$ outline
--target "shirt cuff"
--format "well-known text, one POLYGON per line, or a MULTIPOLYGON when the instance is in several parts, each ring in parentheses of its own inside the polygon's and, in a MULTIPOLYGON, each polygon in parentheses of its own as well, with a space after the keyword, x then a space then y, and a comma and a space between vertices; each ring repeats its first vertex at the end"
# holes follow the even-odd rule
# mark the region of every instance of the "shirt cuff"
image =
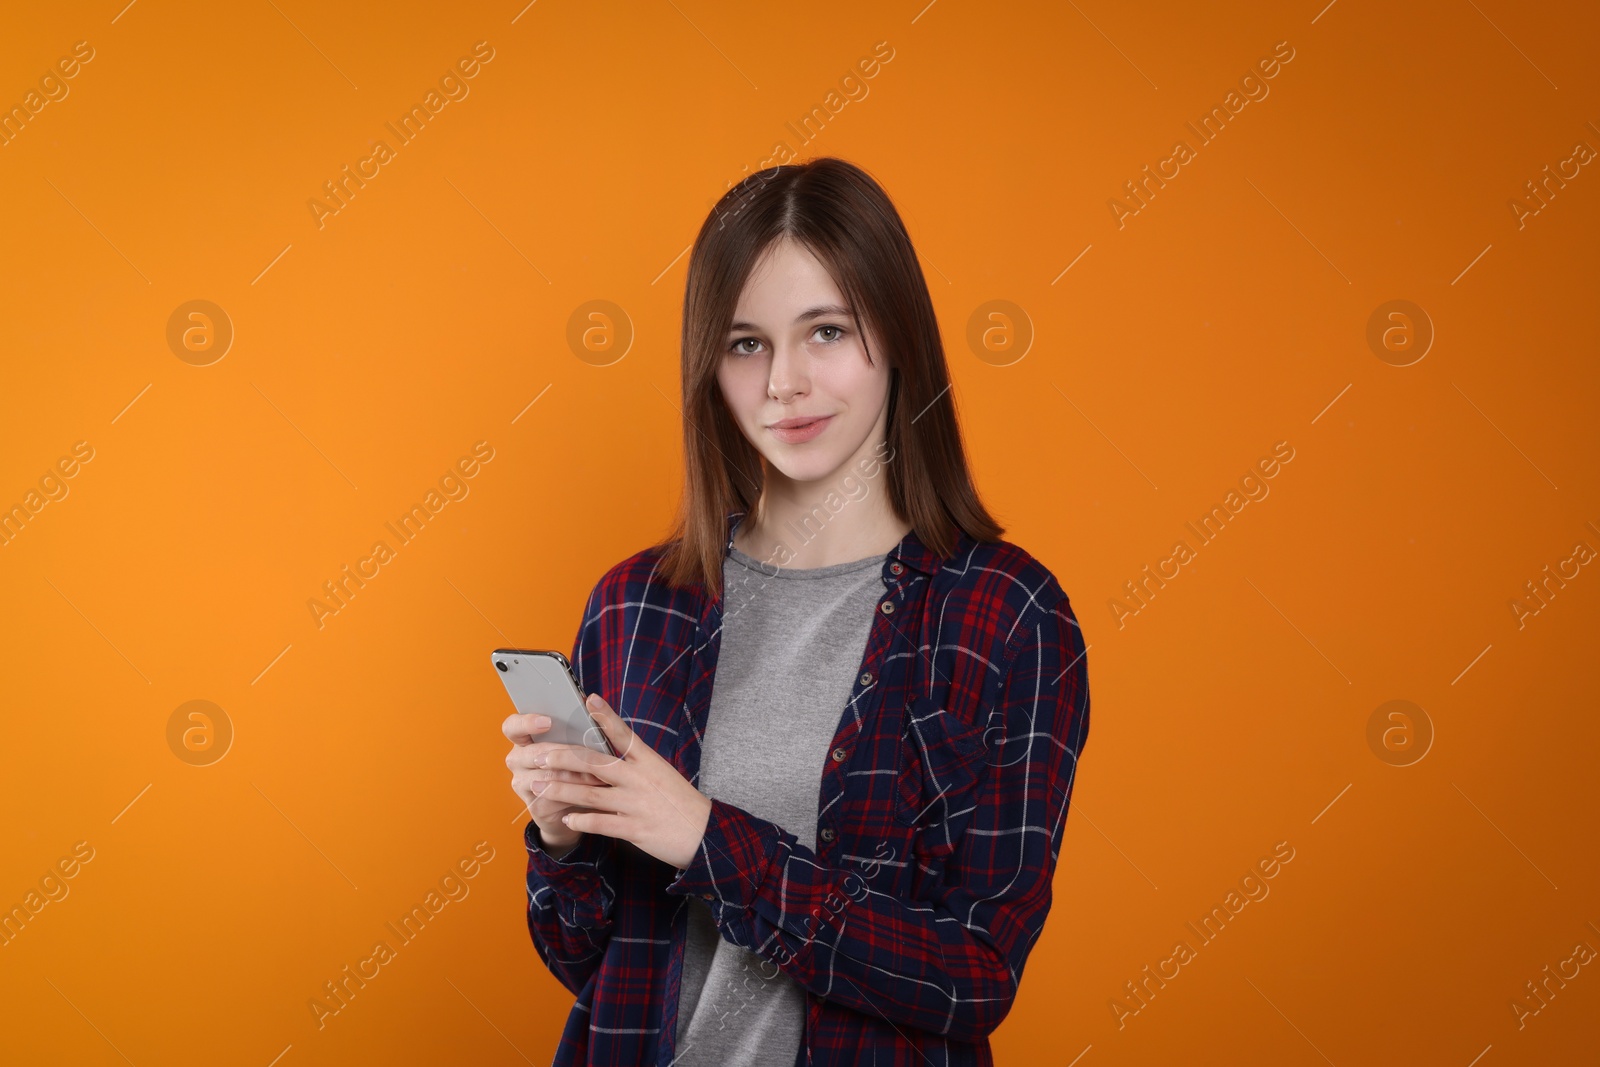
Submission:
POLYGON ((747 911, 759 896, 759 890, 780 850, 787 847, 784 842, 785 831, 775 823, 758 818, 738 807, 711 797, 711 811, 702 840, 689 866, 679 870, 675 879, 665 887, 667 892, 682 895, 696 895, 707 901, 717 900, 747 911))
POLYGON ((613 840, 605 835, 583 833, 576 844, 558 859, 549 853, 535 820, 530 819, 525 828, 524 836, 530 870, 538 875, 557 893, 569 896, 590 896, 601 881, 601 868, 610 858, 613 840))

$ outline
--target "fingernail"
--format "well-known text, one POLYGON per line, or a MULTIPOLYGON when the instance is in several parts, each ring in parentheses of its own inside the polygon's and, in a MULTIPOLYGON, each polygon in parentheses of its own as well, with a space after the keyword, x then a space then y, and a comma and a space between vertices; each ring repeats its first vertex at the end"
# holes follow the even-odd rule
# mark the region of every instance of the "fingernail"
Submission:
POLYGON ((546 758, 544 754, 538 754, 533 759, 533 766, 542 768, 546 766, 546 758))
POLYGON ((536 728, 547 728, 551 725, 552 721, 548 716, 542 715, 536 715, 533 720, 533 726, 536 728))

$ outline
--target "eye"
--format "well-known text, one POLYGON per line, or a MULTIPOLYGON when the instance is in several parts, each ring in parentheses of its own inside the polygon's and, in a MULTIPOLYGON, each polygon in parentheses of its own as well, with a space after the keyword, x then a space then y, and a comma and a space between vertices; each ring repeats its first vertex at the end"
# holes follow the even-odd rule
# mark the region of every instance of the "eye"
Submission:
POLYGON ((826 330, 833 331, 834 336, 823 339, 823 343, 829 344, 833 344, 843 339, 846 332, 842 327, 830 324, 825 324, 818 327, 816 332, 820 332, 826 330))
POLYGON ((728 352, 736 356, 744 356, 754 354, 753 350, 740 347, 748 342, 760 345, 759 339, 754 337, 742 337, 734 340, 729 346, 728 352))

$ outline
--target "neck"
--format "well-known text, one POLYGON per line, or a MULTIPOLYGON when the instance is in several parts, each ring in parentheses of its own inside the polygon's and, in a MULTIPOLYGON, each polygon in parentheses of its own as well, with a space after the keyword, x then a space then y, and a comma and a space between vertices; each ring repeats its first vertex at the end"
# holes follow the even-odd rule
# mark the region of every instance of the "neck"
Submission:
POLYGON ((835 477, 814 482, 795 482, 768 466, 761 499, 741 521, 733 545, 751 557, 784 567, 813 568, 854 561, 888 552, 899 543, 912 527, 893 512, 887 493, 886 474, 879 468, 878 477, 868 480, 852 469, 848 478, 835 477))

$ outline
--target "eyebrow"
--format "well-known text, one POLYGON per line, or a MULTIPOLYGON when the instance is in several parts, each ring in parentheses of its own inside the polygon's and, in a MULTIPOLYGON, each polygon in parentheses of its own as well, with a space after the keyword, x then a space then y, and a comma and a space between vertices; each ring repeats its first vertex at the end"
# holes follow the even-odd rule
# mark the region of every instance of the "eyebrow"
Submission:
MULTIPOLYGON (((850 308, 835 304, 815 306, 807 309, 796 316, 795 323, 801 323, 823 317, 835 316, 840 317, 852 318, 854 313, 850 308)), ((756 325, 741 321, 735 321, 729 325, 729 332, 744 330, 760 330, 756 325)))

